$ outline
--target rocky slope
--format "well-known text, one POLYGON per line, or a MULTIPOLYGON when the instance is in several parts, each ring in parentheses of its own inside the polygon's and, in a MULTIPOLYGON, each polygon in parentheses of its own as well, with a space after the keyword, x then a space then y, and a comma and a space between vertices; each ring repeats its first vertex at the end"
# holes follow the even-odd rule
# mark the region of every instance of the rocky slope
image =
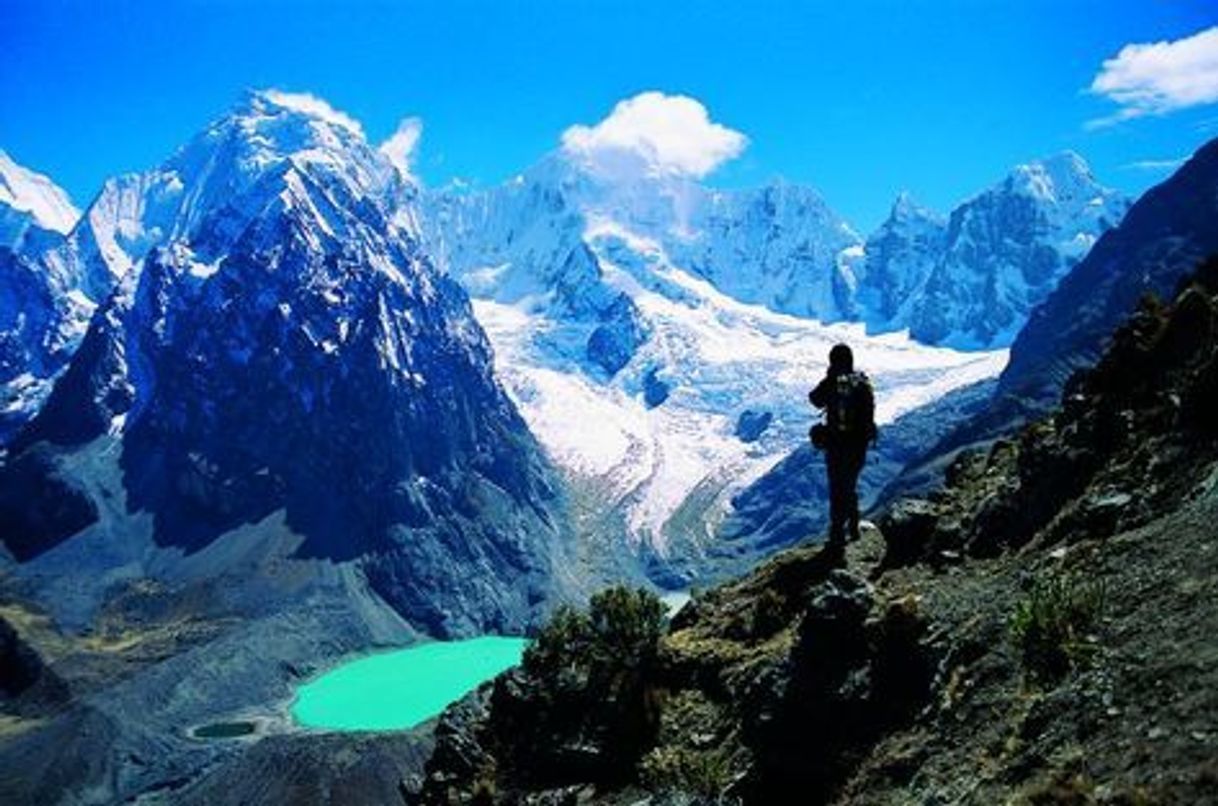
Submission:
POLYGON ((628 704, 607 703, 578 722, 538 717, 545 694, 527 672, 510 673, 443 716, 427 778, 416 797, 423 802, 800 802, 1195 803, 1212 797, 1218 685, 1214 662, 1218 560, 1210 524, 1218 513, 1218 435, 1212 415, 1218 400, 1218 261, 1210 261, 1169 306, 1145 305, 1118 333, 1096 369, 1075 375, 1057 412, 985 453, 968 454, 954 464, 945 489, 928 499, 904 501, 850 547, 845 567, 835 567, 813 547, 789 550, 739 581, 701 593, 675 617, 637 685, 636 717, 649 726, 629 745, 606 743, 604 732, 628 704), (534 719, 526 731, 512 724, 526 715, 534 719), (539 735, 545 741, 522 745, 515 738, 539 735), (546 763, 536 769, 520 762, 534 757, 546 763))

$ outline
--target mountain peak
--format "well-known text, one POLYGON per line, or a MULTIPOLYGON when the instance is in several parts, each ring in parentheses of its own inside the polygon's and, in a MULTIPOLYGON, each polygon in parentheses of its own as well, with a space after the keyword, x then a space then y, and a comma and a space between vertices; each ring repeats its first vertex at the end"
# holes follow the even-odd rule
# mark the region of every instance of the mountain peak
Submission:
POLYGON ((1007 187, 1047 201, 1065 201, 1072 198, 1078 198, 1088 202, 1091 198, 1111 193, 1096 181, 1087 162, 1076 152, 1066 150, 1038 160, 1016 166, 1009 175, 1006 183, 1007 187))
POLYGON ((35 224, 41 228, 67 234, 80 218, 80 212, 73 204, 67 193, 45 175, 31 170, 17 163, 4 150, 0 148, 0 205, 5 205, 29 216, 35 224))
POLYGON ((309 93, 293 93, 271 88, 253 90, 247 90, 236 108, 236 115, 244 117, 277 117, 285 115, 292 115, 306 118, 344 129, 362 138, 364 134, 362 126, 358 121, 341 111, 336 109, 323 99, 309 93))
POLYGON ((934 211, 918 203, 909 191, 901 190, 895 199, 889 213, 888 222, 893 223, 915 220, 926 220, 941 223, 944 219, 934 211))

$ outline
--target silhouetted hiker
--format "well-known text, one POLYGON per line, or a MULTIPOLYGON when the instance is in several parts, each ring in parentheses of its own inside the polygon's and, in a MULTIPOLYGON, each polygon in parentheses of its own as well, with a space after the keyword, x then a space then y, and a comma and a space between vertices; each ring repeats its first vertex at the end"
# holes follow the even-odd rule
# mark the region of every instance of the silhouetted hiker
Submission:
POLYGON ((830 523, 828 551, 843 552, 848 531, 850 539, 859 538, 859 512, 856 485, 865 460, 868 443, 874 441, 877 432, 874 420, 874 393, 866 374, 854 370, 852 352, 846 344, 837 344, 831 349, 826 377, 808 394, 813 406, 825 410, 825 422, 814 426, 810 434, 814 446, 825 452, 830 498, 830 523))

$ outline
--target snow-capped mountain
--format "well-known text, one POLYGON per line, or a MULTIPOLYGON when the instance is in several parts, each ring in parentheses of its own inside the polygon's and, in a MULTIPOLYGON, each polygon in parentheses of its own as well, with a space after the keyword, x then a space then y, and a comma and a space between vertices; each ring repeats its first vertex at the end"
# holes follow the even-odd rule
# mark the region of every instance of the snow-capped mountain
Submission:
POLYGON ((1098 184, 1079 155, 1067 152, 1016 167, 1003 181, 956 207, 945 224, 932 213, 915 207, 906 196, 898 200, 889 218, 868 242, 863 297, 867 303, 864 314, 871 330, 878 332, 906 328, 917 341, 969 349, 1009 346, 1033 307, 1046 298, 1103 233, 1120 222, 1130 203, 1120 194, 1098 184))
MULTIPOLYGON (((109 179, 65 237, 49 233, 37 239, 27 238, 19 253, 28 261, 26 274, 42 278, 54 310, 19 323, 0 321, 0 332, 11 341, 19 331, 24 342, 46 342, 57 346, 45 359, 32 354, 22 359, 13 350, 11 361, 0 368, 0 446, 39 408, 54 377, 84 335, 84 322, 94 306, 104 300, 119 280, 155 246, 174 240, 191 240, 205 232, 209 250, 220 255, 253 212, 240 205, 261 203, 252 187, 286 156, 345 185, 354 198, 377 197, 400 227, 417 236, 411 217, 414 187, 364 142, 358 124, 307 97, 272 91, 250 92, 242 102, 242 113, 218 119, 156 169, 109 179)), ((36 185, 28 179, 21 187, 36 185)))
MULTIPOLYGON (((35 574, 71 556, 97 572, 96 594, 111 575, 178 567, 170 557, 205 552, 254 527, 271 555, 351 568, 365 589, 417 625, 439 633, 521 626, 556 589, 564 532, 564 506, 549 465, 492 372, 489 346, 459 285, 435 270, 416 240, 403 179, 348 120, 275 93, 255 93, 151 174, 109 184, 87 215, 98 233, 101 252, 110 265, 131 261, 116 290, 95 312, 84 340, 38 415, 16 439, 0 485, 7 548, 35 574)), ((241 581, 287 598, 327 577, 303 577, 279 564, 268 579, 241 581)))
POLYGON ((898 196, 886 220, 867 240, 865 247, 865 281, 859 288, 860 306, 867 310, 873 326, 909 321, 914 308, 919 304, 928 279, 944 251, 947 231, 947 220, 936 213, 916 203, 907 192, 898 196))
MULTIPOLYGON (((1145 295, 1170 300, 1180 282, 1207 258, 1218 253, 1218 137, 1201 146, 1171 177, 1146 192, 1130 209, 1120 225, 1107 232, 1077 267, 1036 309, 1012 346, 1011 363, 1000 378, 999 395, 1024 400, 1032 410, 1055 403, 1071 375, 1080 368, 1091 366, 1103 353, 1110 331, 1134 311, 1145 295)), ((1196 320, 1198 332, 1211 327, 1204 315, 1196 320)))
POLYGON ((55 374, 62 369, 78 344, 93 305, 72 275, 57 270, 53 264, 41 260, 39 255, 65 244, 65 236, 81 217, 66 193, 47 177, 16 164, 6 153, 0 150, 0 447, 37 410, 55 374))
POLYGON ((65 234, 72 229, 80 215, 67 193, 46 176, 17 164, 4 150, 0 148, 0 247, 18 250, 32 229, 65 234))
POLYGON ((475 298, 475 312, 495 347, 496 368, 532 429, 597 514, 592 529, 623 530, 633 537, 634 552, 655 561, 658 575, 670 559, 699 552, 734 494, 804 440, 811 416, 804 398, 835 342, 850 342, 880 389, 880 416, 885 419, 1001 370, 1005 353, 962 353, 919 345, 901 333, 869 338, 860 324, 826 324, 807 315, 839 320, 852 314, 856 265, 864 252, 857 236, 811 190, 782 186, 744 191, 709 190, 683 178, 651 177, 618 185, 580 171, 554 154, 533 170, 500 187, 473 193, 434 192, 424 197, 424 230, 435 252, 475 298), (786 306, 805 316, 775 311, 786 306))

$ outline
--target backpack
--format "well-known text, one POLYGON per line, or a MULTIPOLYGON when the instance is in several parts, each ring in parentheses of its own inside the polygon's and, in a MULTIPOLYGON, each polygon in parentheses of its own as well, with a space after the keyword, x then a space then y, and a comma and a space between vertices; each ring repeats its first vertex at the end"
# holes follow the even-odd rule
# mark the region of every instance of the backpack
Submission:
POLYGON ((864 373, 856 371, 840 375, 833 379, 833 389, 826 407, 826 425, 832 440, 839 444, 856 441, 863 443, 874 439, 876 432, 874 420, 874 394, 870 381, 864 373))

